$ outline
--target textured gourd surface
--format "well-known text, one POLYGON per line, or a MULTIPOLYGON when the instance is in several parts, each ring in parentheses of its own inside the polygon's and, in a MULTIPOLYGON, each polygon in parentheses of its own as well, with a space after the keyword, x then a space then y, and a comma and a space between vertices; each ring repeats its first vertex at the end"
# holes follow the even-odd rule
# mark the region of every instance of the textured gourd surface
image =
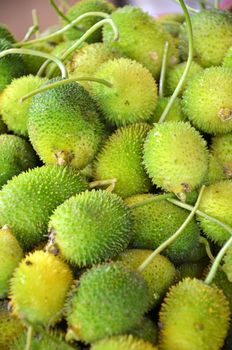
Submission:
POLYGON ((158 348, 150 343, 140 339, 140 340, 131 336, 116 336, 114 337, 102 340, 98 342, 91 347, 91 350, 142 350, 158 350, 158 348))

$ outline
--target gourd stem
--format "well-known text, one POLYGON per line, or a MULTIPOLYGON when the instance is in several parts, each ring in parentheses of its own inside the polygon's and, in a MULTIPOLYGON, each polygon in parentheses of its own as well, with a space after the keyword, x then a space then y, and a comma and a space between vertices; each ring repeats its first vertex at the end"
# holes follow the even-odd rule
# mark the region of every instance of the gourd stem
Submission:
POLYGON ((32 326, 30 326, 28 327, 27 336, 25 350, 31 350, 32 339, 33 335, 33 330, 32 326))
POLYGON ((167 63, 168 53, 169 44, 168 41, 166 41, 164 47, 164 51, 163 55, 161 71, 159 83, 159 97, 161 97, 162 98, 164 94, 164 84, 166 76, 167 63))
POLYGON ((207 255, 212 263, 214 260, 214 256, 212 254, 210 246, 208 241, 205 237, 201 236, 199 242, 200 240, 200 243, 204 244, 207 255))
POLYGON ((167 194, 157 195, 147 199, 133 204, 129 204, 128 207, 131 209, 143 206, 149 204, 153 202, 156 202, 170 198, 174 198, 174 195, 170 193, 167 194))

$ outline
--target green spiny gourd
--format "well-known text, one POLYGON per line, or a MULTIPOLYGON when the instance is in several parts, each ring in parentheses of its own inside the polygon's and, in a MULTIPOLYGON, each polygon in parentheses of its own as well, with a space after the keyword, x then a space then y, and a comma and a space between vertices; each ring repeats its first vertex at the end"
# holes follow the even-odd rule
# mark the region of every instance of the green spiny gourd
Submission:
POLYGON ((226 173, 224 171, 223 167, 219 162, 215 155, 211 152, 209 154, 209 166, 208 171, 205 178, 204 183, 208 185, 212 184, 219 181, 226 179, 227 177, 226 173))
POLYGON ((15 271, 11 281, 10 296, 10 302, 13 309, 13 314, 32 325, 51 325, 57 322, 61 317, 68 292, 73 282, 73 277, 69 266, 57 257, 47 252, 41 251, 36 251, 29 254, 23 259, 18 267, 15 271))
MULTIPOLYGON (((88 12, 104 12, 110 14, 114 10, 114 6, 109 2, 105 0, 81 0, 76 3, 70 7, 65 16, 71 21, 84 14, 88 12)), ((79 38, 91 27, 96 23, 102 19, 101 17, 91 16, 92 17, 87 17, 82 20, 78 23, 76 27, 71 28, 65 32, 65 36, 70 40, 75 40, 79 38)), ((101 41, 102 37, 101 29, 99 29, 91 35, 87 40, 88 42, 92 43, 101 41)))
MULTIPOLYGON (((167 72, 167 76, 165 82, 165 92, 167 96, 172 95, 178 84, 183 74, 186 67, 187 62, 182 62, 170 68, 167 72)), ((191 64, 187 77, 182 87, 179 92, 178 96, 181 96, 186 89, 189 81, 195 74, 203 70, 203 68, 197 63, 193 61, 191 64)))
MULTIPOLYGON (((224 264, 223 269, 221 269, 221 268, 217 270, 217 272, 214 277, 212 283, 222 290, 228 301, 230 306, 230 310, 232 313, 232 281, 229 281, 228 277, 230 276, 223 271, 223 270, 225 266, 224 264)), ((205 270, 208 271, 208 270, 209 269, 205 270)))
POLYGON ((5 302, 0 302, 0 349, 3 350, 11 350, 10 346, 11 346, 12 341, 13 342, 24 332, 25 328, 24 326, 18 318, 13 317, 10 313, 7 308, 7 303, 5 302))
POLYGON ((232 91, 231 87, 232 83, 232 71, 230 68, 220 67, 212 67, 202 71, 197 74, 189 81, 188 86, 183 96, 183 105, 184 111, 193 125, 200 130, 210 134, 220 134, 232 131, 232 91))
POLYGON ((139 62, 149 69, 155 78, 158 78, 160 73, 165 42, 169 41, 168 60, 168 66, 174 65, 178 60, 178 54, 172 36, 152 17, 138 8, 130 6, 125 6, 113 12, 111 16, 117 27, 119 32, 119 38, 117 41, 113 41, 114 33, 109 25, 105 25, 103 32, 103 41, 112 51, 128 57, 139 62))
MULTIPOLYGON (((20 55, 8 55, 0 59, 0 92, 2 92, 8 84, 10 84, 12 80, 26 74, 26 69, 23 60, 20 55)), ((0 39, 0 52, 4 51, 8 49, 12 48, 12 43, 9 41, 5 39, 0 39)))
MULTIPOLYGON (((88 93, 82 86, 75 82, 56 87, 36 95, 32 99, 29 111, 29 115, 28 130, 31 143, 43 162, 47 164, 55 164, 64 165, 69 164, 75 168, 82 169, 93 160, 102 139, 103 128, 101 123, 94 103, 88 93)), ((52 82, 59 81, 59 77, 49 81, 52 82)))
POLYGON ((174 38, 177 38, 179 35, 181 25, 184 21, 185 18, 183 14, 177 13, 166 13, 168 14, 163 14, 158 17, 157 20, 174 38))
POLYGON ((13 235, 9 229, 5 225, 0 231, 0 247, 1 245, 0 254, 0 262, 1 260, 0 269, 0 298, 1 298, 7 295, 9 288, 9 281, 12 276, 15 269, 19 263, 23 256, 23 252, 17 240, 13 235))
POLYGON ((55 211, 51 217, 49 226, 56 245, 61 254, 68 261, 81 267, 103 261, 113 257, 124 250, 129 243, 131 236, 131 223, 130 212, 123 202, 121 198, 116 195, 106 191, 98 190, 100 191, 86 191, 78 195, 72 197, 59 206, 55 211))
MULTIPOLYGON (((141 273, 149 288, 150 298, 150 307, 154 307, 160 303, 163 297, 171 285, 174 283, 176 275, 176 270, 174 265, 165 257, 161 255, 157 255, 152 261, 141 273)), ((138 249, 129 249, 122 253, 118 257, 118 261, 119 261, 128 268, 136 271, 143 262, 152 254, 152 250, 138 249)))
POLYGON ((120 126, 149 120, 156 107, 157 95, 157 85, 150 72, 138 62, 125 58, 118 58, 120 59, 109 60, 100 67, 95 74, 97 78, 108 79, 111 83, 113 87, 108 87, 102 84, 96 83, 92 83, 92 94, 105 118, 113 124, 120 126))
MULTIPOLYGON (((191 17, 193 32, 194 60, 199 63, 203 67, 207 67, 220 65, 222 62, 225 54, 232 44, 232 16, 229 11, 209 10, 203 10, 191 17)), ((188 51, 188 40, 187 36, 186 25, 184 24, 180 30, 179 45, 182 59, 186 59, 188 51)))
POLYGON ((12 43, 16 43, 14 42, 16 41, 12 34, 9 30, 9 29, 5 27, 5 25, 0 24, 0 39, 5 39, 10 42, 12 43))
POLYGON ((47 230, 48 221, 54 209, 68 198, 86 189, 86 183, 74 169, 61 166, 43 166, 25 172, 12 179, 4 186, 0 192, 0 226, 7 225, 11 228, 12 232, 19 241, 21 246, 28 249, 31 248, 43 240, 47 230), (12 211, 12 203, 14 203, 14 208, 12 211))
MULTIPOLYGON (((185 121, 186 119, 186 117, 183 112, 181 104, 181 100, 177 97, 174 101, 174 102, 170 110, 167 115, 166 120, 167 121, 185 121)), ((170 97, 160 97, 157 102, 156 108, 155 111, 152 116, 149 120, 149 123, 157 123, 159 120, 163 112, 170 100, 170 97)))
POLYGON ((199 132, 192 127, 189 123, 173 121, 171 122, 155 125, 148 135, 144 145, 144 163, 148 174, 154 184, 169 192, 173 192, 177 194, 192 191, 202 184, 208 168, 208 152, 205 141, 201 136, 199 132))
MULTIPOLYGON (((206 187, 204 192, 198 209, 230 226, 232 225, 232 200, 231 202, 232 194, 232 182, 228 180, 218 182, 214 183, 206 187)), ((201 227, 208 237, 215 242, 221 245, 229 239, 230 235, 227 230, 221 227, 217 224, 208 220, 208 219, 202 217, 198 217, 201 227)))
POLYGON ((15 175, 17 175, 22 172, 30 168, 34 168, 38 164, 38 160, 36 155, 33 149, 29 143, 25 140, 19 137, 14 135, 2 134, 0 137, 0 188, 9 180, 15 175))
POLYGON ((158 340, 158 328, 155 322, 150 319, 150 318, 146 316, 142 318, 142 319, 138 325, 127 332, 127 334, 131 334, 133 336, 137 338, 142 339, 153 344, 156 344, 158 340))
POLYGON ((108 336, 124 333, 136 326, 142 320, 143 314, 148 310, 149 297, 148 288, 146 283, 140 275, 135 272, 128 270, 120 264, 110 263, 94 267, 82 275, 77 288, 72 297, 67 318, 69 329, 68 336, 86 342, 94 342, 108 336))
POLYGON ((8 133, 7 132, 7 128, 5 124, 2 120, 1 115, 0 117, 0 134, 8 133))
POLYGON ((232 178, 232 133, 227 133, 229 134, 222 135, 218 135, 213 138, 212 141, 211 147, 213 155, 221 166, 222 170, 223 170, 226 177, 231 178, 232 178))
MULTIPOLYGON (((131 208, 132 216, 133 235, 131 242, 132 247, 143 249, 155 249, 172 235, 173 235, 186 219, 189 214, 187 211, 172 204, 164 200, 158 200, 142 206, 131 208)), ((188 261, 188 257, 196 247, 198 250, 199 230, 195 220, 192 220, 179 237, 172 243, 169 246, 164 252, 172 261, 177 262, 188 261)), ((142 195, 138 195, 126 198, 125 203, 130 206, 154 197, 152 194, 144 194, 142 195)))
POLYGON ((129 335, 130 336, 117 336, 109 338, 104 339, 92 345, 91 350, 143 350, 158 350, 158 348, 152 344, 148 342, 129 335))
POLYGON ((142 163, 142 147, 147 134, 151 128, 149 124, 136 124, 118 129, 116 132, 109 137, 100 153, 98 154, 95 166, 95 179, 99 180, 116 178, 116 183, 113 191, 122 197, 126 197, 138 193, 148 192, 152 185, 146 173, 142 163))
MULTIPOLYGON (((82 48, 74 53, 67 65, 67 69, 70 77, 83 76, 94 76, 96 72, 102 64, 114 58, 116 56, 102 43, 96 43, 87 45, 82 48)), ((92 85, 92 81, 83 81, 79 82, 88 90, 91 90, 92 85)))
POLYGON ((202 259, 202 260, 195 262, 187 262, 183 263, 177 267, 177 270, 179 274, 179 279, 181 280, 187 277, 194 278, 199 278, 199 279, 203 277, 205 267, 206 267, 208 260, 206 259, 202 259))
POLYGON ((231 46, 227 52, 226 52, 223 62, 223 66, 228 68, 232 68, 232 48, 231 46))
POLYGON ((225 256, 224 259, 224 263, 222 268, 223 270, 226 274, 229 281, 232 282, 232 248, 230 247, 227 251, 225 256))
POLYGON ((197 349, 206 350, 218 350, 222 348, 229 326, 229 318, 230 314, 228 302, 221 289, 214 286, 210 286, 199 280, 187 278, 171 288, 161 308, 160 317, 160 322, 162 325, 160 340, 160 347, 164 350, 193 350, 197 349))

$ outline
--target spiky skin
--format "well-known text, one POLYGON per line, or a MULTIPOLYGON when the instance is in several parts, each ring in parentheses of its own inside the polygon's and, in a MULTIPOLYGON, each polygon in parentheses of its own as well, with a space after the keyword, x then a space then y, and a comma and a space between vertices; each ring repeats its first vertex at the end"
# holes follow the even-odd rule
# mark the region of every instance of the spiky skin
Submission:
POLYGON ((142 149, 145 138, 151 127, 147 124, 136 124, 119 129, 109 137, 100 153, 98 154, 95 166, 95 179, 98 180, 110 179, 114 178, 117 180, 114 188, 114 192, 123 198, 134 194, 148 192, 152 185, 146 173, 142 163, 142 149))
MULTIPOLYGON (((161 255, 157 255, 149 265, 141 273, 149 288, 150 298, 150 306, 151 308, 159 304, 168 289, 173 283, 175 279, 176 270, 173 264, 165 257, 161 255)), ((152 254, 152 250, 133 249, 129 249, 119 255, 118 260, 129 269, 136 271, 141 264, 152 254)))
POLYGON ((157 95, 157 85, 150 72, 139 63, 126 58, 121 58, 119 59, 109 60, 101 66, 95 75, 98 78, 109 80, 113 84, 111 88, 99 83, 92 83, 92 94, 105 118, 113 124, 120 126, 149 120, 156 107, 157 95))
MULTIPOLYGON (((224 180, 213 184, 206 187, 202 196, 201 203, 200 201, 199 209, 205 213, 217 219, 230 226, 232 226, 232 200, 231 202, 232 194, 232 182, 228 180, 224 180)), ((227 230, 226 230, 217 224, 210 221, 204 218, 199 216, 198 219, 200 221, 200 225, 203 230, 209 238, 220 245, 226 242, 230 237, 230 235, 227 230)))
POLYGON ((91 350, 143 350, 158 350, 158 348, 150 343, 132 336, 131 335, 129 336, 117 336, 105 339, 102 340, 92 345, 91 350))
MULTIPOLYGON (((2 92, 8 84, 10 84, 12 80, 26 74, 26 69, 23 60, 20 55, 17 55, 13 54, 11 55, 7 55, 0 59, 0 92, 2 92)), ((12 43, 9 41, 5 39, 0 39, 0 52, 12 48, 12 43)))
POLYGON ((208 171, 205 178, 204 183, 207 185, 209 185, 219 181, 224 180, 228 177, 227 176, 224 171, 223 167, 219 162, 215 155, 211 152, 209 154, 209 166, 208 171))
POLYGON ((56 207, 72 196, 86 189, 86 183, 79 175, 76 171, 71 168, 59 166, 44 166, 40 168, 35 168, 19 175, 10 180, 0 191, 0 226, 8 225, 18 240, 21 246, 26 249, 30 249, 44 239, 47 229, 49 218, 56 207), (14 210, 12 210, 12 203, 14 203, 14 210))
POLYGON ((163 350, 193 350, 197 349, 206 350, 218 350, 222 348, 229 326, 229 320, 230 314, 228 302, 222 291, 214 286, 210 286, 199 280, 195 279, 186 278, 177 285, 172 287, 161 307, 160 318, 160 322, 162 325, 160 340, 160 348, 163 350))
MULTIPOLYGON (((93 160, 102 140, 103 129, 94 103, 86 90, 80 85, 74 82, 74 83, 65 84, 36 95, 32 99, 29 111, 28 133, 31 143, 43 162, 49 164, 70 165, 78 169, 82 169, 93 160)), ((50 82, 59 81, 58 77, 50 82)))
MULTIPOLYGON (((67 65, 67 69, 70 77, 81 76, 85 76, 94 77, 96 72, 102 64, 114 58, 116 56, 102 43, 96 43, 87 45, 82 48, 74 53, 71 59, 67 65)), ((84 86, 87 90, 91 90, 92 85, 92 81, 83 81, 79 83, 84 86)))
MULTIPOLYGON (((184 114, 182 110, 181 104, 181 100, 177 97, 174 102, 170 110, 167 115, 166 120, 167 121, 184 121, 186 120, 186 116, 184 114)), ((158 99, 155 111, 149 120, 149 123, 156 123, 158 122, 160 118, 170 99, 170 97, 162 97, 158 98, 158 99)))
POLYGON ((158 339, 158 328, 154 321, 153 321, 149 318, 145 316, 138 325, 131 330, 127 332, 127 334, 131 334, 132 336, 137 338, 142 339, 153 344, 156 344, 158 339))
POLYGON ((232 282, 232 251, 231 246, 227 251, 224 257, 223 271, 225 272, 229 281, 232 282))
POLYGON ((120 197, 107 191, 100 190, 98 191, 87 191, 80 194, 69 199, 59 206, 51 217, 49 226, 55 237, 55 244, 65 259, 80 267, 86 266, 101 262, 113 257, 126 249, 131 237, 131 220, 130 213, 120 197))
POLYGON ((227 133, 229 134, 222 135, 218 135, 213 138, 212 139, 211 148, 213 156, 214 156, 220 165, 222 170, 224 173, 225 177, 229 178, 230 180, 232 177, 232 133, 227 133))
POLYGON ((9 229, 3 227, 0 231, 0 247, 1 245, 0 254, 0 262, 1 260, 0 268, 0 299, 6 296, 8 292, 9 288, 9 283, 10 279, 13 274, 13 272, 17 266, 23 256, 23 252, 18 242, 9 229))
MULTIPOLYGON (((209 10, 203 10, 191 17, 193 32, 194 60, 199 63, 203 67, 209 67, 213 65, 216 66, 221 64, 227 51, 232 44, 232 16, 229 11, 209 10)), ((186 60, 188 52, 188 41, 186 27, 186 23, 181 27, 179 39, 180 39, 179 45, 182 58, 186 60)))
POLYGON ((232 111, 232 91, 231 87, 232 83, 232 70, 224 67, 213 67, 206 69, 194 76, 189 82, 188 87, 183 96, 183 106, 184 110, 192 124, 198 129, 210 134, 218 134, 227 133, 232 131, 232 117, 231 119, 232 111))
POLYGON ((11 350, 10 346, 11 344, 15 340, 24 332, 25 328, 19 319, 17 318, 12 317, 12 316, 7 309, 7 305, 4 305, 4 303, 0 303, 0 349, 3 350, 11 350))
POLYGON ((98 266, 89 270, 81 276, 78 286, 72 299, 67 319, 69 327, 75 338, 87 342, 94 342, 108 336, 120 334, 126 332, 138 324, 141 320, 148 307, 148 301, 149 297, 148 288, 143 278, 135 272, 129 270, 118 264, 112 263, 98 266))
POLYGON ((2 120, 0 116, 0 134, 8 133, 7 132, 7 128, 3 121, 2 120))
POLYGON ((0 24, 0 39, 5 39, 10 42, 13 43, 17 42, 16 41, 12 34, 4 25, 0 24))
POLYGON ((14 135, 2 134, 0 137, 0 170, 1 168, 0 177, 0 188, 9 180, 15 175, 17 175, 22 172, 30 168, 34 168, 37 165, 38 161, 37 157, 33 149, 29 143, 23 139, 19 137, 14 135))
POLYGON ((11 301, 10 302, 13 309, 13 314, 25 321, 36 325, 53 325, 60 319, 68 292, 73 282, 73 277, 69 266, 57 257, 47 252, 41 251, 36 251, 26 256, 15 271, 11 282, 10 297, 11 301))
POLYGON ((202 184, 208 168, 208 151, 206 147, 206 143, 197 130, 194 129, 189 123, 172 121, 174 122, 170 122, 161 124, 157 124, 149 133, 144 144, 144 163, 148 174, 154 184, 169 192, 180 193, 193 191, 202 184))
MULTIPOLYGON (((131 242, 132 247, 143 249, 156 249, 162 243, 175 233, 175 232, 183 223, 189 214, 188 212, 164 200, 160 200, 139 207, 131 208, 133 223, 133 234, 131 242)), ((198 226, 193 219, 179 237, 172 243, 169 246, 163 253, 169 257, 172 261, 177 262, 187 261, 192 251, 197 247, 198 249, 199 231, 198 226)), ((143 195, 138 195, 126 199, 125 202, 129 206, 151 198, 154 196, 150 194, 143 195)))
MULTIPOLYGON (((167 76, 165 82, 165 94, 168 96, 172 95, 178 84, 181 78, 186 67, 186 62, 182 62, 170 68, 167 72, 167 76)), ((181 96, 186 89, 188 83, 192 78, 195 74, 203 70, 203 68, 197 63, 193 61, 191 64, 187 77, 178 95, 179 96, 181 96)))
MULTIPOLYGON (((69 9, 67 13, 66 12, 66 17, 71 21, 75 19, 81 15, 88 12, 104 12, 110 14, 114 10, 114 6, 106 0, 83 0, 76 3, 71 7, 69 9)), ((103 19, 102 17, 90 16, 92 17, 87 17, 79 22, 77 25, 78 30, 74 27, 65 32, 65 37, 71 40, 75 40, 79 38, 91 27, 96 23, 103 19)), ((100 28, 91 35, 87 40, 87 42, 92 43, 96 42, 101 41, 102 37, 101 28, 100 28)))
POLYGON ((223 61, 223 66, 228 68, 232 68, 232 47, 230 47, 228 51, 227 51, 223 61))
POLYGON ((10 130, 17 134, 24 136, 28 136, 27 123, 28 125, 28 110, 31 102, 31 98, 27 99, 23 103, 19 101, 23 96, 32 91, 38 88, 45 83, 47 79, 34 76, 30 75, 28 76, 24 76, 13 80, 10 85, 7 86, 3 93, 1 97, 1 111, 3 120, 10 130))
POLYGON ((179 274, 179 279, 181 280, 187 277, 192 278, 197 278, 201 279, 203 276, 204 270, 208 261, 209 260, 203 259, 202 261, 194 262, 190 262, 184 263, 178 266, 177 269, 177 270, 179 274))
POLYGON ((103 35, 103 41, 112 51, 135 60, 139 62, 150 71, 155 78, 158 78, 160 73, 165 42, 169 41, 168 60, 168 66, 174 65, 178 60, 178 54, 172 36, 152 17, 138 8, 130 6, 124 6, 123 8, 119 8, 113 12, 111 16, 117 27, 119 32, 119 39, 116 41, 113 40, 114 36, 113 30, 108 24, 104 26, 103 35))

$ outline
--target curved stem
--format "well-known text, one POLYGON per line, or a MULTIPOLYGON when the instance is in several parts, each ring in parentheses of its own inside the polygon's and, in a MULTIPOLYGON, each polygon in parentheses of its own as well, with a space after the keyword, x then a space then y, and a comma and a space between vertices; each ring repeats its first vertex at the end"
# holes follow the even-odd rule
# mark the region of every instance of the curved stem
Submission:
POLYGON ((148 266, 155 257, 165 249, 180 235, 190 222, 193 218, 195 214, 200 203, 205 186, 202 186, 202 187, 199 193, 198 198, 191 212, 183 223, 176 232, 159 246, 143 263, 139 266, 138 271, 141 272, 148 266))
POLYGON ((18 48, 20 49, 14 48, 12 49, 10 49, 0 52, 0 58, 10 54, 20 54, 29 55, 47 58, 48 59, 52 61, 54 61, 59 68, 61 72, 62 78, 66 78, 67 76, 67 72, 66 68, 60 60, 54 56, 43 52, 30 49, 18 48))
POLYGON ((93 181, 89 183, 89 188, 92 189, 96 187, 102 186, 115 185, 117 181, 117 179, 116 178, 112 178, 112 179, 103 180, 99 180, 93 181))
MULTIPOLYGON (((186 5, 186 8, 191 12, 197 13, 200 11, 188 5, 186 5)), ((177 3, 180 4, 181 0, 180 1, 178 0, 173 0, 177 3)))
POLYGON ((220 8, 220 0, 215 0, 215 8, 218 9, 220 8))
POLYGON ((20 100, 20 102, 22 102, 31 97, 35 95, 57 87, 61 85, 63 85, 67 84, 71 82, 80 81, 92 81, 100 83, 110 88, 113 86, 110 82, 103 79, 91 77, 85 76, 87 77, 77 77, 69 78, 57 81, 48 85, 46 85, 34 90, 27 94, 23 96, 20 100))
MULTIPOLYGON (((66 21, 67 23, 71 23, 71 22, 64 14, 59 8, 56 3, 55 0, 49 0, 50 4, 58 15, 60 17, 66 21)), ((75 26, 74 27, 75 29, 79 29, 75 26)))
POLYGON ((33 330, 32 326, 30 326, 28 327, 27 336, 25 350, 31 350, 31 346, 33 334, 33 330))
POLYGON ((164 84, 166 75, 167 62, 168 52, 169 45, 168 41, 166 41, 164 47, 164 51, 163 55, 161 71, 159 83, 159 97, 163 97, 164 84))
POLYGON ((32 16, 33 24, 35 28, 35 36, 38 37, 39 33, 39 24, 37 11, 38 10, 34 9, 32 11, 32 16))
POLYGON ((185 16, 188 33, 189 46, 188 57, 188 58, 185 69, 179 82, 170 99, 159 120, 158 123, 160 123, 164 122, 172 106, 182 87, 185 81, 191 66, 192 61, 193 57, 193 33, 191 21, 188 11, 185 4, 184 0, 179 0, 179 2, 184 12, 185 16))
POLYGON ((206 251, 207 255, 212 263, 214 260, 214 256, 212 254, 210 246, 208 240, 204 237, 201 236, 199 240, 200 242, 200 243, 204 244, 206 251))
POLYGON ((174 198, 174 195, 170 193, 166 194, 160 195, 155 196, 155 195, 151 198, 145 199, 147 200, 140 201, 140 202, 128 205, 127 206, 131 209, 143 206, 144 205, 145 205, 149 204, 153 202, 157 202, 163 200, 171 198, 174 198))
MULTIPOLYGON (((212 222, 217 224, 224 229, 231 235, 232 235, 232 228, 228 225, 217 219, 197 209, 196 214, 212 222)), ((193 209, 193 206, 189 205, 177 200, 173 199, 166 199, 170 202, 180 207, 190 211, 193 209)))
POLYGON ((74 26, 83 19, 87 17, 97 17, 108 18, 111 16, 110 15, 103 12, 88 12, 80 16, 75 19, 70 23, 57 31, 46 36, 41 37, 36 39, 25 42, 23 41, 15 43, 13 46, 16 47, 24 46, 34 44, 45 41, 47 41, 63 33, 68 30, 74 26))
POLYGON ((204 282, 207 284, 213 283, 212 282, 215 276, 221 261, 223 257, 228 249, 232 244, 232 235, 227 242, 224 245, 219 252, 215 259, 207 276, 204 282))

